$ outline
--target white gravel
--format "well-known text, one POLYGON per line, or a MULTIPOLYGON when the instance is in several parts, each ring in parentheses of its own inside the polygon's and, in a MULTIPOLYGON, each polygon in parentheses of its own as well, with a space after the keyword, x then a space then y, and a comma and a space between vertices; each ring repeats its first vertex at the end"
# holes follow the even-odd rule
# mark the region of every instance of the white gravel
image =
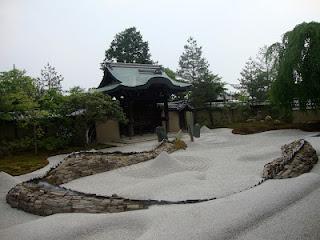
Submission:
MULTIPOLYGON (((179 151, 169 155, 164 153, 154 160, 105 173, 87 177, 70 182, 66 186, 82 191, 101 193, 111 193, 138 198, 151 198, 176 200, 186 198, 194 199, 200 197, 225 197, 217 200, 196 204, 161 206, 152 207, 146 210, 127 212, 115 214, 57 214, 52 216, 36 219, 31 219, 27 222, 0 229, 0 239, 64 239, 68 240, 81 239, 137 239, 141 240, 150 239, 262 239, 320 239, 320 210, 319 206, 320 190, 320 168, 318 163, 311 173, 305 174, 297 178, 282 180, 270 180, 259 186, 249 190, 234 194, 232 193, 246 188, 260 180, 260 174, 265 163, 280 155, 280 146, 296 139, 303 138, 310 142, 319 153, 320 149, 320 138, 314 137, 315 133, 308 133, 296 130, 286 130, 269 132, 245 136, 232 135, 229 129, 217 129, 204 134, 193 143, 188 142, 189 148, 184 151, 179 151)), ((5 208, 3 202, 0 206, 1 216, 6 211, 5 219, 21 211, 5 208)), ((135 152, 146 147, 143 143, 135 145, 135 152)), ((0 188, 5 188, 9 184, 3 183, 0 188)), ((148 147, 152 147, 153 143, 147 142, 148 147)))
POLYGON ((246 136, 234 135, 227 129, 210 130, 206 129, 207 132, 203 133, 201 139, 196 139, 194 143, 188 142, 188 146, 187 150, 178 151, 171 154, 163 153, 153 160, 135 165, 75 180, 64 185, 65 187, 80 191, 105 195, 110 195, 115 194, 126 197, 136 199, 151 199, 176 201, 190 199, 220 198, 248 188, 258 183, 261 179, 261 173, 264 165, 276 157, 280 155, 280 146, 295 139, 308 136, 308 134, 298 131, 282 131, 275 134, 265 133, 246 136))
MULTIPOLYGON (((13 187, 20 182, 20 181, 8 174, 3 172, 0 172, 0 230, 6 228, 19 224, 33 220, 38 218, 40 217, 30 214, 29 214, 19 210, 13 209, 7 204, 5 198, 8 191, 13 187)), ((2 239, 1 236, 1 232, 0 235, 0 239, 2 239)))

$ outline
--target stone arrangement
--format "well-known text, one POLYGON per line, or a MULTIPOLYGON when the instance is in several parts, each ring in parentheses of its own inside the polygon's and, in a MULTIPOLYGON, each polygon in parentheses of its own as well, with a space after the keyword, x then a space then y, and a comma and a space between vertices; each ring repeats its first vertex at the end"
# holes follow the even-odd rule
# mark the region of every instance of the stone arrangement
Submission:
POLYGON ((88 194, 67 189, 59 186, 55 186, 45 182, 34 182, 33 181, 22 183, 17 185, 9 191, 6 198, 7 202, 14 208, 18 208, 30 213, 42 216, 46 216, 58 213, 112 213, 135 210, 145 209, 152 205, 184 204, 190 204, 213 200, 217 198, 177 201, 151 200, 136 200, 123 198, 116 195, 108 196, 101 196, 94 194, 88 194))
POLYGON ((310 171, 313 167, 313 165, 317 163, 318 157, 315 150, 310 143, 302 139, 293 142, 285 145, 281 147, 282 156, 265 165, 263 171, 262 175, 264 179, 276 179, 289 178, 296 177, 302 174, 310 171))
POLYGON ((7 201, 12 207, 21 209, 27 212, 43 216, 59 213, 81 212, 82 213, 103 213, 107 212, 111 213, 142 209, 147 205, 140 201, 130 200, 115 196, 108 197, 93 195, 95 194, 87 194, 69 190, 61 187, 57 187, 44 182, 27 182, 19 184, 10 190, 6 198, 7 201))
MULTIPOLYGON (((132 200, 119 197, 115 195, 109 196, 100 196, 93 194, 88 194, 70 190, 59 186, 59 185, 73 180, 82 177, 111 170, 149 160, 154 158, 163 151, 172 152, 184 147, 172 142, 164 141, 153 150, 149 151, 128 153, 115 152, 111 153, 95 152, 84 152, 74 153, 65 158, 62 163, 48 172, 44 177, 28 181, 17 185, 7 193, 6 200, 9 205, 14 208, 18 208, 31 213, 43 216, 59 213, 77 212, 88 213, 119 212, 142 209, 154 204, 170 204, 172 202, 148 200, 132 200)), ((184 200, 176 203, 186 203, 184 200)))
POLYGON ((154 158, 160 154, 163 151, 170 153, 178 149, 176 144, 165 141, 163 141, 158 147, 151 151, 137 152, 126 153, 118 152, 109 153, 97 152, 84 152, 74 153, 65 158, 60 165, 48 172, 48 174, 42 179, 53 185, 58 185, 66 183, 71 181, 75 179, 99 173, 112 170, 119 168, 146 161, 154 158))
MULTIPOLYGON (((216 198, 179 201, 148 200, 128 199, 120 197, 116 195, 108 196, 101 196, 94 194, 88 194, 67 189, 58 185, 81 177, 106 171, 153 159, 163 151, 172 152, 178 149, 182 149, 187 146, 180 141, 172 143, 166 141, 161 143, 157 148, 151 151, 128 153, 115 152, 113 153, 91 152, 83 152, 71 154, 59 165, 47 173, 44 177, 19 184, 10 190, 6 196, 6 200, 12 207, 21 209, 27 212, 43 216, 59 213, 69 213, 73 212, 90 213, 111 213, 143 209, 147 208, 151 205, 180 204, 184 204, 197 203, 216 199, 216 198)), ((261 184, 268 179, 274 178, 274 179, 295 177, 311 170, 313 165, 317 163, 318 159, 316 152, 310 144, 304 140, 297 140, 282 147, 282 156, 269 163, 264 166, 263 175, 263 180, 253 186, 241 191, 245 191, 261 184)))

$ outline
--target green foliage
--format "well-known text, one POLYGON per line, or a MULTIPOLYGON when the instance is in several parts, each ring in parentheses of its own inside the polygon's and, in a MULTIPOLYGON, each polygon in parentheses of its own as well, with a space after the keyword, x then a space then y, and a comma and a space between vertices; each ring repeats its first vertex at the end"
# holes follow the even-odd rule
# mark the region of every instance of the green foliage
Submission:
POLYGON ((24 137, 24 138, 17 139, 8 141, 9 140, 1 140, 0 143, 0 157, 3 156, 7 155, 14 152, 23 152, 28 150, 33 147, 33 142, 32 138, 28 137, 24 137))
POLYGON ((224 88, 224 84, 219 76, 210 73, 202 77, 204 78, 200 81, 194 81, 193 84, 191 94, 191 100, 195 106, 199 106, 200 107, 205 105, 205 103, 215 101, 219 95, 224 93, 225 89, 224 88))
POLYGON ((101 120, 105 118, 112 118, 117 120, 120 122, 126 122, 126 119, 118 101, 113 101, 110 96, 97 92, 88 92, 82 93, 73 94, 66 96, 65 103, 62 109, 62 114, 67 115, 80 110, 81 112, 81 116, 88 122, 97 120, 101 120))
POLYGON ((71 88, 70 88, 68 92, 71 96, 72 95, 83 93, 85 92, 85 89, 84 89, 79 86, 75 86, 71 88))
POLYGON ((242 102, 247 102, 249 101, 249 97, 247 93, 243 90, 238 91, 240 92, 234 93, 234 98, 239 101, 242 102))
MULTIPOLYGON (((164 68, 164 72, 172 79, 178 82, 181 82, 186 83, 186 81, 176 77, 177 74, 172 70, 169 68, 164 68)), ((170 100, 174 101, 179 100, 183 100, 187 98, 188 92, 180 92, 178 93, 173 94, 170 96, 170 100)))
POLYGON ((43 92, 38 101, 40 106, 40 109, 44 111, 48 111, 49 113, 53 115, 57 115, 59 112, 59 111, 65 103, 65 96, 63 96, 61 92, 60 92, 55 89, 50 89, 48 90, 43 92))
POLYGON ((209 69, 209 65, 206 59, 202 55, 202 47, 198 46, 197 42, 191 36, 187 41, 187 43, 184 47, 184 51, 180 57, 179 64, 178 75, 192 83, 192 88, 190 96, 192 101, 195 106, 202 107, 208 102, 213 101, 221 94, 223 94, 225 90, 224 88, 224 84, 219 76, 211 73, 209 69))
POLYGON ((209 73, 208 72, 209 65, 207 61, 202 55, 202 47, 197 44, 196 40, 191 37, 187 40, 187 43, 184 47, 184 51, 180 57, 179 62, 178 75, 192 83, 195 81, 200 81, 205 76, 209 73))
POLYGON ((99 93, 84 92, 84 90, 78 87, 72 88, 69 95, 63 95, 59 88, 61 81, 50 80, 46 86, 38 90, 34 79, 25 75, 24 71, 15 69, 0 74, 0 120, 9 121, 16 124, 16 127, 23 127, 26 131, 27 142, 24 138, 3 142, 0 151, 5 152, 16 151, 17 148, 24 150, 30 150, 32 144, 34 148, 34 152, 37 153, 38 149, 51 150, 59 149, 67 146, 72 143, 71 138, 85 138, 85 134, 89 124, 95 123, 94 121, 106 118, 112 118, 123 122, 127 122, 125 116, 118 102, 112 100, 109 96, 99 93), (84 131, 80 131, 76 126, 81 126, 84 131), (75 111, 81 114, 72 115, 75 111))
POLYGON ((141 33, 134 27, 129 28, 124 30, 124 31, 117 34, 114 39, 111 43, 109 49, 105 53, 105 58, 101 65, 101 69, 105 69, 107 63, 110 62, 136 63, 144 64, 148 64, 152 63, 151 56, 149 50, 148 42, 143 40, 141 33))
POLYGON ((319 98, 320 94, 320 23, 312 22, 297 25, 293 30, 288 32, 283 36, 282 45, 282 50, 280 56, 278 74, 277 78, 273 85, 271 94, 273 103, 277 105, 286 112, 291 111, 294 100, 297 100, 301 109, 305 109, 309 105, 313 108, 319 107, 320 102, 319 98))
POLYGON ((281 49, 280 45, 276 43, 269 47, 265 46, 260 49, 258 54, 255 59, 249 58, 240 74, 241 78, 239 79, 242 89, 245 90, 249 98, 253 102, 262 102, 268 100, 269 98, 271 83, 276 80, 279 63, 279 58, 281 49))
POLYGON ((282 53, 283 49, 283 45, 282 44, 277 42, 264 49, 264 50, 263 54, 266 60, 267 72, 269 80, 270 78, 271 83, 275 81, 278 75, 279 65, 280 61, 280 57, 282 53))
POLYGON ((172 70, 169 68, 164 68, 164 71, 171 79, 176 80, 176 73, 172 70))
POLYGON ((61 82, 64 80, 63 76, 57 73, 54 67, 47 63, 41 71, 41 75, 38 79, 37 77, 37 82, 38 90, 42 93, 47 90, 54 90, 58 92, 61 92, 62 90, 61 82))
POLYGON ((69 145, 69 139, 53 136, 50 136, 42 138, 39 144, 39 148, 47 151, 51 151, 61 149, 65 148, 64 147, 69 145))
POLYGON ((249 58, 250 59, 246 62, 245 66, 240 74, 241 74, 241 78, 239 80, 242 87, 242 88, 246 90, 249 96, 253 102, 265 101, 267 99, 270 82, 266 74, 253 59, 249 58))
POLYGON ((38 106, 37 102, 35 101, 36 93, 36 88, 34 80, 30 77, 25 75, 25 71, 23 71, 16 69, 10 70, 12 71, 4 72, 0 73, 0 119, 4 119, 8 120, 12 119, 12 113, 18 113, 31 110, 38 106))

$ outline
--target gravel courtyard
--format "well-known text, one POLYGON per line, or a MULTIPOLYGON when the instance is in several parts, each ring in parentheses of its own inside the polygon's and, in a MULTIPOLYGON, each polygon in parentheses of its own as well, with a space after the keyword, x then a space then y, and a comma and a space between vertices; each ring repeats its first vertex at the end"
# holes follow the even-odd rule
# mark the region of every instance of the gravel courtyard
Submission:
MULTIPOLYGON (((64 187, 79 191, 104 195, 116 194, 123 197, 134 199, 150 199, 175 201, 193 199, 217 198, 216 200, 195 204, 160 206, 154 206, 146 210, 109 214, 84 214, 80 213, 58 214, 47 217, 35 216, 12 208, 4 202, 7 191, 17 183, 43 174, 49 167, 24 176, 14 177, 0 172, 0 239, 163 239, 304 239, 320 239, 320 180, 320 166, 316 164, 311 172, 296 178, 280 180, 269 180, 256 187, 250 188, 261 180, 262 166, 281 155, 280 146, 301 138, 311 143, 318 153, 320 152, 320 137, 315 137, 316 133, 309 133, 297 130, 279 130, 244 136, 232 134, 230 129, 219 129, 213 130, 203 129, 201 138, 192 143, 185 136, 189 148, 169 154, 164 152, 152 160, 134 165, 78 179, 63 185, 64 187)), ((156 146, 156 142, 149 141, 116 148, 108 149, 104 151, 138 151, 149 150, 156 146)), ((49 158, 50 166, 55 166, 66 155, 49 158)))

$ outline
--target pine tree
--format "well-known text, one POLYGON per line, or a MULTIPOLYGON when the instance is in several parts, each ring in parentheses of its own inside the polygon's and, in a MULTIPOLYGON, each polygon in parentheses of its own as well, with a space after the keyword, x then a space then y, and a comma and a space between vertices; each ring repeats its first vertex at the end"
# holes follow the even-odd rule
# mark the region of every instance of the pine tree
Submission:
POLYGON ((267 72, 263 71, 261 67, 258 62, 257 62, 251 58, 249 58, 240 74, 242 76, 239 80, 242 88, 245 89, 253 102, 260 101, 264 101, 267 99, 269 87, 270 86, 269 81, 267 76, 267 72))
POLYGON ((266 101, 269 97, 269 93, 272 82, 276 80, 279 63, 279 53, 280 55, 279 45, 275 44, 269 47, 265 46, 260 49, 255 59, 249 58, 240 74, 241 78, 239 79, 241 86, 241 88, 245 90, 253 102, 259 101, 257 102, 266 101))
POLYGON ((141 33, 137 31, 135 27, 129 28, 124 30, 124 31, 117 34, 114 39, 111 43, 109 49, 105 53, 105 58, 101 65, 101 69, 105 69, 107 63, 110 62, 136 63, 144 64, 148 64, 152 63, 151 56, 149 50, 148 42, 143 40, 141 33))
POLYGON ((206 59, 202 55, 202 47, 197 44, 196 40, 191 37, 187 41, 187 43, 184 47, 184 51, 180 57, 179 64, 178 75, 192 83, 192 88, 190 96, 192 103, 196 106, 203 107, 209 102, 216 100, 217 97, 224 92, 224 84, 219 76, 212 73, 209 69, 209 65, 206 59))
POLYGON ((184 47, 184 51, 179 60, 179 67, 177 71, 178 75, 192 83, 195 81, 200 81, 209 72, 208 67, 209 69, 209 65, 207 61, 202 55, 202 47, 197 44, 196 40, 195 40, 191 37, 187 40, 187 43, 184 47))
POLYGON ((62 90, 62 86, 61 83, 63 80, 64 79, 62 75, 57 73, 57 72, 54 67, 47 63, 41 71, 41 75, 38 79, 37 77, 37 85, 40 92, 43 93, 44 91, 53 90, 59 92, 63 91, 62 90))

